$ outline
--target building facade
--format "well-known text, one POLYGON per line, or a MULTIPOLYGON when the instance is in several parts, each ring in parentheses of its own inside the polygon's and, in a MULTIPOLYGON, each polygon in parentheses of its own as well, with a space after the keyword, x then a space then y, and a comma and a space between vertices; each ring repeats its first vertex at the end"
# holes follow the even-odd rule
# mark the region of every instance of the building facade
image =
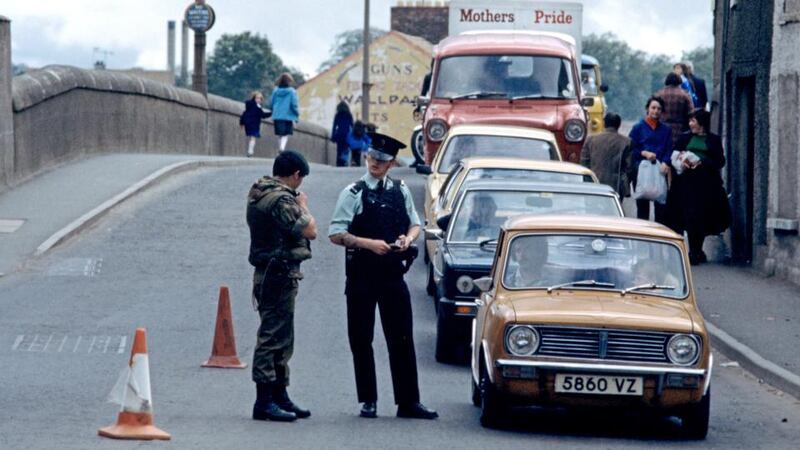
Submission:
POLYGON ((733 214, 730 236, 731 257, 734 262, 749 264, 769 275, 777 275, 800 285, 800 238, 798 234, 798 219, 800 215, 800 191, 798 186, 800 129, 800 0, 715 0, 715 30, 716 58, 714 82, 715 97, 721 100, 714 104, 715 127, 724 137, 727 157, 726 176, 733 214))
POLYGON ((391 8, 391 30, 400 32, 409 35, 421 37, 433 44, 437 43, 448 35, 449 8, 447 2, 441 1, 429 1, 417 0, 415 1, 398 1, 396 6, 391 8))

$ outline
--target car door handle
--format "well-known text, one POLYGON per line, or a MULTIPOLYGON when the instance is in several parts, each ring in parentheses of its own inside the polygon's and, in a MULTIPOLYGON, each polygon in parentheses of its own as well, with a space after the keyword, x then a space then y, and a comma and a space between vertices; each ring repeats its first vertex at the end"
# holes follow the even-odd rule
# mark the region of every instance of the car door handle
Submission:
POLYGON ((485 302, 481 299, 475 299, 475 304, 478 306, 484 306, 485 304, 485 302))

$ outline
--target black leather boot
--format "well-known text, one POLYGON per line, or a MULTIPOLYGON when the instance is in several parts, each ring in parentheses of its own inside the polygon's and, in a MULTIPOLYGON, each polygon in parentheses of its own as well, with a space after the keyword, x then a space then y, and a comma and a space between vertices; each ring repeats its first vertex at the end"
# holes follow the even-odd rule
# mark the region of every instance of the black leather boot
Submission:
POLYGON ((311 414, 310 410, 304 409, 292 402, 287 393, 286 386, 280 385, 275 385, 272 392, 275 403, 282 409, 285 411, 291 412, 295 414, 297 418, 309 418, 311 414))
POLYGON ((257 383, 257 398, 253 408, 252 418, 255 420, 266 420, 286 422, 296 421, 297 417, 295 413, 284 410, 276 403, 273 397, 273 385, 262 383, 257 383))

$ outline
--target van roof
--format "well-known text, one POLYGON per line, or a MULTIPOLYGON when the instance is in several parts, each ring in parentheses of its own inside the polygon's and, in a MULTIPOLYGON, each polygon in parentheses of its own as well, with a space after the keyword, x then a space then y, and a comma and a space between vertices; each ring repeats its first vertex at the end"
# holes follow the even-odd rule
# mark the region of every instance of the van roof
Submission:
POLYGON ((572 58, 573 50, 569 43, 562 39, 553 35, 539 33, 506 31, 501 33, 488 31, 486 32, 471 32, 445 38, 433 49, 434 57, 444 57, 456 55, 509 54, 530 54, 554 56, 566 58, 572 58))

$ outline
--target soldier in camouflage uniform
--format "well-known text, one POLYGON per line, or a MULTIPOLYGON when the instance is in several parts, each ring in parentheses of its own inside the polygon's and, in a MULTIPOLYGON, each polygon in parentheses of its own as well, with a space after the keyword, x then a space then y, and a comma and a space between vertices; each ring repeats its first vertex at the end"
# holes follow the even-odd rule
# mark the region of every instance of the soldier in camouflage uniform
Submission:
POLYGON ((309 166, 304 157, 296 152, 288 150, 276 156, 273 167, 273 176, 260 178, 251 188, 248 195, 247 218, 251 239, 249 262, 254 266, 253 299, 261 318, 254 355, 252 376, 257 388, 257 397, 253 410, 253 419, 260 420, 289 421, 310 416, 310 412, 298 406, 289 399, 286 389, 289 383, 289 371, 288 362, 292 355, 294 335, 293 330, 294 303, 298 290, 298 282, 303 277, 299 269, 301 261, 311 258, 310 241, 316 238, 316 223, 307 206, 307 199, 304 193, 297 191, 305 176, 309 175, 309 166))

